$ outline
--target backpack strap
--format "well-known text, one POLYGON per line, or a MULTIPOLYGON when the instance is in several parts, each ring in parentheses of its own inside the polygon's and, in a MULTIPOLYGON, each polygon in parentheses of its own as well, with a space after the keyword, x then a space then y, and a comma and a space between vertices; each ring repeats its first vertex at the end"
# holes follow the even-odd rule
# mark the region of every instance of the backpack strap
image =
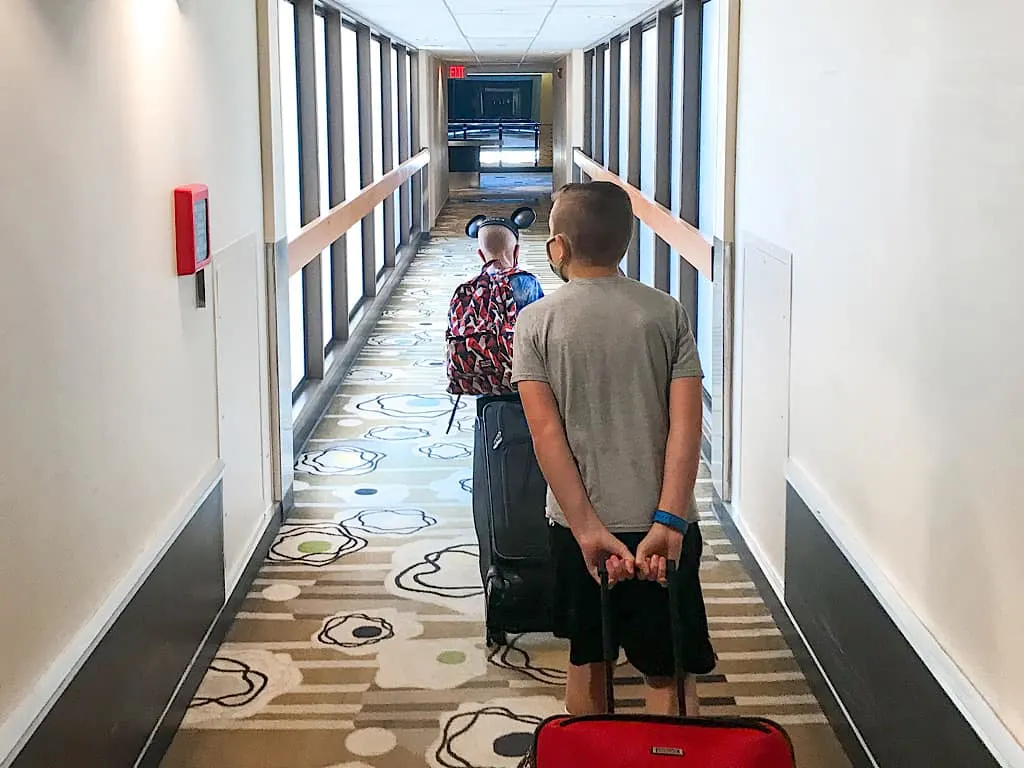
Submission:
POLYGON ((447 427, 445 435, 449 434, 453 424, 455 416, 457 412, 461 398, 461 394, 456 396, 456 398, 447 427))

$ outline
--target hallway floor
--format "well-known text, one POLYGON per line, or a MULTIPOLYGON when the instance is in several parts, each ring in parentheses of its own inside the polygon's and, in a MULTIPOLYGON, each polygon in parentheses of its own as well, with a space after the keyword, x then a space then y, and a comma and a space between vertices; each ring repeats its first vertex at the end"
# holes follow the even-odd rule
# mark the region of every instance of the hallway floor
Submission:
MULTIPOLYGON (((161 766, 172 768, 513 768, 526 750, 534 725, 560 710, 566 660, 563 643, 546 636, 524 635, 489 659, 483 640, 482 599, 470 505, 473 404, 463 401, 450 434, 444 434, 453 401, 444 391, 443 342, 448 298, 455 285, 479 269, 473 244, 463 233, 464 222, 481 206, 454 204, 445 209, 431 240, 424 246, 296 466, 296 502, 161 766)), ((784 725, 793 736, 801 768, 848 768, 848 763, 782 635, 711 510, 712 487, 705 471, 697 487, 706 544, 702 576, 719 667, 701 682, 703 714, 767 715, 784 725)), ((524 232, 524 266, 534 269, 549 291, 556 287, 543 257, 547 225, 543 215, 533 230, 524 232)), ((634 672, 622 666, 619 696, 635 706, 643 695, 634 672)), ((511 204, 487 208, 508 212, 511 204)))

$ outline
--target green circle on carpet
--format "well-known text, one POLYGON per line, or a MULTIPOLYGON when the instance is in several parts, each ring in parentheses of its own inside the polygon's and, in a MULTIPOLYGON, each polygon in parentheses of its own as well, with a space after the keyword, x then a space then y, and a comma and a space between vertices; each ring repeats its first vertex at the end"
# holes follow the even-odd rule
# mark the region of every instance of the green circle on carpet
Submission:
POLYGON ((320 540, 304 541, 298 545, 298 551, 303 554, 322 554, 328 552, 333 548, 331 542, 320 540))
POLYGON ((451 650, 440 653, 437 658, 437 661, 443 664, 452 665, 460 664, 466 662, 466 655, 464 652, 455 650, 451 650))

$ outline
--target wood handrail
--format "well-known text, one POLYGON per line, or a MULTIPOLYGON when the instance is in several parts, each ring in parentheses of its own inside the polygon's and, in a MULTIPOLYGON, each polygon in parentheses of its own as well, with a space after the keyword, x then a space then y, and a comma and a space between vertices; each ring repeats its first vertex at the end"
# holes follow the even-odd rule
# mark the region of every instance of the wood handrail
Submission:
POLYGON ((690 264, 708 279, 712 279, 712 245, 699 230, 673 214, 663 206, 645 195, 644 193, 598 163, 579 149, 575 149, 573 156, 574 162, 582 171, 593 179, 615 183, 624 189, 630 197, 635 215, 675 250, 690 264))
POLYGON ((424 149, 417 154, 360 191, 356 196, 334 207, 318 218, 304 226, 288 244, 289 276, 299 272, 352 227, 358 223, 416 173, 428 165, 430 158, 429 149, 424 149))

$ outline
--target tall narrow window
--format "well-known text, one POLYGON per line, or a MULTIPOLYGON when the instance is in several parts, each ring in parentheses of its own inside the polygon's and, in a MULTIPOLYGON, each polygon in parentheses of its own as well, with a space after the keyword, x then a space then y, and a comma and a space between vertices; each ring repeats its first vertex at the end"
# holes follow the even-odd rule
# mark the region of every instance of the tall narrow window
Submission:
MULTIPOLYGON (((677 15, 673 22, 673 38, 671 124, 671 211, 678 213, 682 203, 683 96, 683 15, 677 15)), ((671 295, 678 300, 680 296, 680 254, 673 249, 670 256, 669 282, 671 295)))
MULTIPOLYGON (((318 14, 315 18, 314 35, 314 47, 316 66, 318 154, 320 193, 320 210, 323 215, 330 209, 328 125, 327 119, 328 103, 326 41, 326 19, 318 14)), ((333 315, 332 300, 333 270, 330 255, 330 247, 321 253, 320 259, 321 267, 323 338, 325 349, 330 345, 333 335, 333 315)))
MULTIPOLYGON (((710 0, 702 6, 701 99, 701 117, 700 121, 698 219, 700 229, 708 238, 715 235, 715 212, 718 192, 717 145, 719 67, 718 43, 719 39, 719 0, 710 0)), ((705 371, 712 371, 712 359, 713 291, 711 282, 701 275, 697 281, 697 342, 699 358, 705 371)))
POLYGON ((410 117, 409 124, 410 136, 411 140, 410 143, 411 153, 415 154, 418 148, 418 139, 415 133, 415 129, 412 123, 412 89, 418 87, 418 84, 411 81, 413 69, 412 60, 412 54, 406 52, 407 61, 408 87, 406 90, 406 107, 407 113, 410 117))
MULTIPOLYGON (((381 44, 379 39, 373 38, 371 42, 371 107, 373 140, 372 144, 373 176, 374 180, 381 178, 383 174, 382 99, 381 44)), ((383 205, 378 205, 373 212, 375 227, 375 271, 378 276, 383 269, 385 249, 384 232, 383 205)))
MULTIPOLYGON (((299 171, 299 126, 297 80, 297 68, 294 5, 286 0, 279 0, 279 37, 281 66, 280 77, 282 112, 282 129, 284 164, 284 191, 286 214, 287 235, 290 240, 301 230, 301 213, 299 171)), ((304 349, 305 329, 302 274, 298 273, 289 278, 289 321, 291 386, 293 390, 299 386, 305 375, 305 353, 304 349)))
MULTIPOLYGON (((646 196, 653 198, 655 194, 657 100, 657 32, 655 27, 644 31, 642 37, 642 66, 641 109, 641 147, 640 151, 641 167, 640 182, 641 190, 646 196)), ((644 224, 640 224, 640 281, 652 286, 654 282, 654 232, 644 224)))
MULTIPOLYGON (((418 141, 412 119, 412 89, 418 87, 418 84, 412 81, 412 74, 413 70, 412 61, 412 54, 407 51, 402 55, 405 55, 407 64, 406 71, 407 75, 406 102, 405 107, 406 113, 409 117, 408 121, 408 125, 410 136, 410 156, 416 154, 418 147, 418 141)), ((409 194, 408 201, 410 216, 409 220, 411 225, 415 222, 415 218, 412 212, 412 194, 409 194)), ((410 183, 410 190, 413 185, 410 183)))
MULTIPOLYGON (((354 29, 342 27, 342 79, 343 83, 345 182, 346 199, 351 200, 360 192, 362 186, 360 175, 360 123, 358 107, 358 78, 357 36, 354 29)), ((347 289, 350 316, 355 311, 361 300, 363 292, 362 230, 358 224, 348 229, 346 247, 347 289)))
POLYGON ((610 66, 610 49, 606 46, 604 52, 604 84, 603 107, 603 140, 604 156, 597 159, 604 165, 608 166, 608 157, 610 137, 610 111, 611 107, 610 90, 611 85, 610 66))
MULTIPOLYGON (((392 168, 396 168, 400 165, 399 154, 399 149, 401 138, 399 132, 399 100, 398 49, 391 47, 391 100, 392 112, 391 116, 392 128, 392 168)), ((400 216, 401 216, 401 207, 399 191, 395 191, 393 198, 395 244, 396 251, 406 237, 406 233, 402 232, 400 216)))
POLYGON ((619 175, 623 178, 627 178, 629 147, 629 110, 630 94, 629 90, 630 80, 629 52, 630 46, 628 37, 621 40, 620 67, 620 117, 619 128, 620 132, 619 151, 619 175))

